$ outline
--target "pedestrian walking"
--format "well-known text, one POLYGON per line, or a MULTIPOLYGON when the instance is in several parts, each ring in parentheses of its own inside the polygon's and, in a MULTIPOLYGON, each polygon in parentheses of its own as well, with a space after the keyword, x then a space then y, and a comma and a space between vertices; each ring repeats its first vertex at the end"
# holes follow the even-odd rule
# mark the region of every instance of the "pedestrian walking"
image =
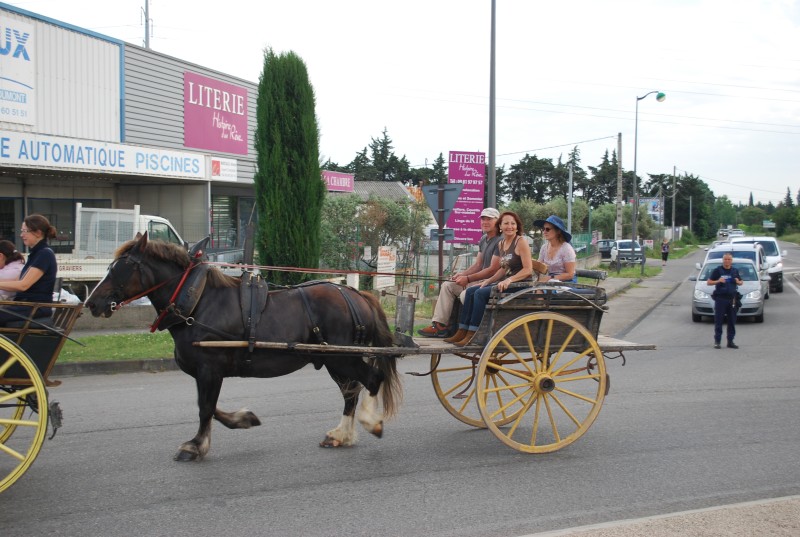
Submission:
POLYGON ((670 250, 670 243, 666 237, 662 239, 661 250, 662 266, 666 266, 670 250))

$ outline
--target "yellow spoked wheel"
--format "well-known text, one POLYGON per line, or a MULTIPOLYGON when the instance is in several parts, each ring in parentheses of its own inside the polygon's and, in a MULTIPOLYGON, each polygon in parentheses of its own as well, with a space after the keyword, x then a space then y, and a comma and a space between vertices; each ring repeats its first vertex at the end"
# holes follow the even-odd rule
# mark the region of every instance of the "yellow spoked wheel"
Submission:
POLYGON ((34 462, 41 448, 47 432, 48 415, 47 394, 44 382, 37 367, 24 351, 5 337, 0 336, 0 380, 10 371, 13 371, 13 378, 27 380, 26 385, 12 386, 0 392, 0 492, 4 491, 20 478, 34 462), (31 407, 29 419, 23 419, 26 407, 31 407))
POLYGON ((607 391, 608 382, 603 355, 592 333, 582 325, 569 317, 554 312, 541 312, 524 315, 507 324, 496 333, 486 346, 479 362, 477 376, 477 400, 480 414, 487 426, 504 444, 517 450, 529 453, 545 453, 555 451, 572 443, 586 432, 598 415, 607 391), (498 425, 497 415, 516 408, 513 420, 498 425), (503 377, 501 384, 488 382, 492 377, 503 377))
MULTIPOLYGON (((486 390, 503 386, 508 387, 515 377, 500 371, 496 374, 484 375, 481 379, 477 375, 479 355, 475 354, 472 359, 459 356, 443 356, 439 362, 439 355, 431 355, 431 376, 434 389, 438 399, 447 411, 458 420, 473 427, 486 428, 486 423, 477 405, 477 385, 482 381, 486 390)), ((502 426, 514 419, 518 413, 525 409, 521 402, 502 408, 503 404, 502 396, 485 402, 493 415, 492 419, 497 425, 502 426)))

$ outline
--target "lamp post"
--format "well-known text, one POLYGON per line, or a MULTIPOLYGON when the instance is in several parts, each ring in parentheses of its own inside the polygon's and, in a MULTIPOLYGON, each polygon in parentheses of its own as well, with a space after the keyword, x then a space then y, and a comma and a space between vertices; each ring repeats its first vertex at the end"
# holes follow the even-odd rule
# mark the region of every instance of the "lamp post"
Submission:
MULTIPOLYGON (((631 259, 634 259, 634 242, 637 238, 637 230, 638 208, 639 204, 637 184, 638 180, 637 171, 638 127, 638 108, 639 102, 652 94, 656 94, 656 100, 662 103, 665 99, 665 94, 657 90, 653 90, 640 97, 636 97, 635 120, 634 149, 634 162, 633 192, 634 204, 632 210, 632 232, 631 255, 631 259)), ((641 269, 641 273, 644 274, 644 248, 642 244, 642 251, 643 257, 641 269)))

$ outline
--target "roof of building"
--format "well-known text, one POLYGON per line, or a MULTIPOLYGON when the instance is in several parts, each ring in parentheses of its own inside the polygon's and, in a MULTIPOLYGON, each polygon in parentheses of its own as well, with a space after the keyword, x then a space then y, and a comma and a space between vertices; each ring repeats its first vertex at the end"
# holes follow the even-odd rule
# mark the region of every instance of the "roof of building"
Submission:
MULTIPOLYGON (((414 198, 404 185, 400 182, 380 181, 355 181, 353 194, 358 195, 363 201, 367 201, 371 196, 386 198, 396 201, 413 201, 414 198)), ((329 191, 328 195, 347 195, 352 193, 345 192, 329 191)))

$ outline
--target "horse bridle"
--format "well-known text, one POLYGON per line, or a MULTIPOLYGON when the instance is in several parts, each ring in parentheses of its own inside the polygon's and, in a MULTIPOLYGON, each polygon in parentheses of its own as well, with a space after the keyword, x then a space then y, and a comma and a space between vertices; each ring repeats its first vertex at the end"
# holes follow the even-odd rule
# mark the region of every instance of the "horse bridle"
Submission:
POLYGON ((136 300, 137 300, 166 285, 172 280, 177 278, 177 276, 163 281, 127 299, 123 298, 125 294, 124 289, 125 285, 130 279, 135 271, 140 273, 140 281, 144 283, 142 278, 141 259, 129 253, 125 253, 111 263, 108 270, 109 276, 111 276, 112 289, 109 295, 110 302, 109 306, 111 311, 115 312, 120 308, 127 305, 136 300), (124 260, 124 267, 131 267, 124 278, 118 278, 114 271, 118 263, 124 260))

